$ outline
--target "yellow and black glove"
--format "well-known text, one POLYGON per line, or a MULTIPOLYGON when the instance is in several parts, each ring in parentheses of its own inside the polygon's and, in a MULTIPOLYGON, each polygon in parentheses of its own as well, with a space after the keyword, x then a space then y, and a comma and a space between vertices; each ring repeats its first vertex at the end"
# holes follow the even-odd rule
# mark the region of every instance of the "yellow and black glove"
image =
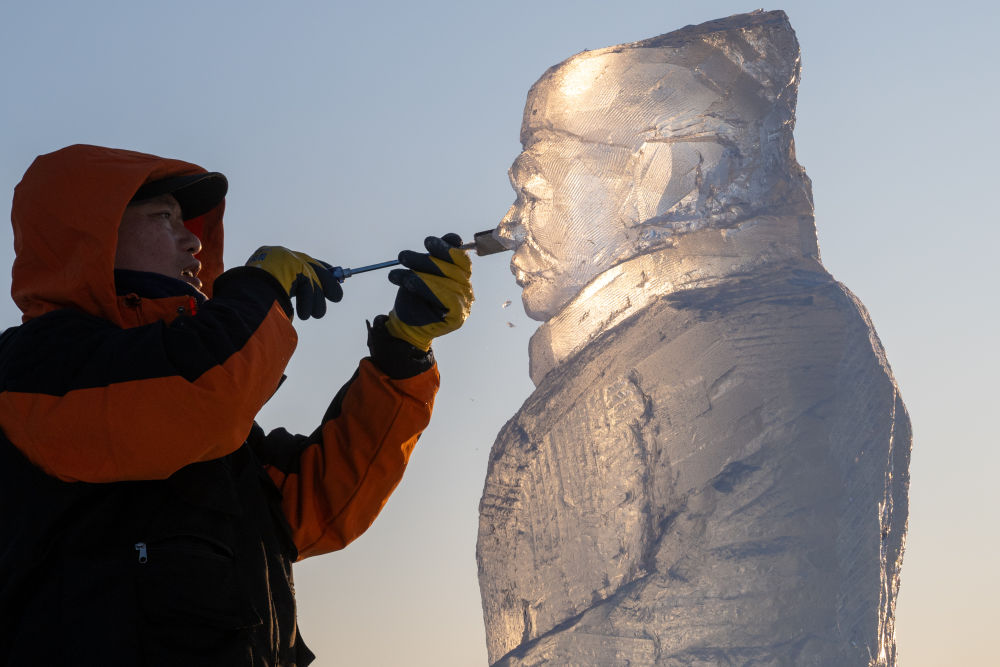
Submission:
POLYGON ((276 278, 290 298, 294 298, 298 317, 304 320, 310 317, 319 318, 326 314, 326 299, 337 303, 343 298, 343 290, 332 272, 332 265, 313 258, 303 253, 295 252, 280 246, 262 246, 248 259, 246 266, 256 267, 264 270, 276 278))
POLYGON ((440 237, 427 237, 424 242, 427 253, 403 251, 398 256, 400 264, 407 268, 392 270, 388 276, 390 282, 399 286, 393 310, 389 314, 385 327, 391 335, 407 342, 424 351, 429 351, 432 339, 458 329, 468 316, 474 297, 471 281, 471 261, 466 252, 458 248, 463 243, 458 235, 452 233, 440 237))

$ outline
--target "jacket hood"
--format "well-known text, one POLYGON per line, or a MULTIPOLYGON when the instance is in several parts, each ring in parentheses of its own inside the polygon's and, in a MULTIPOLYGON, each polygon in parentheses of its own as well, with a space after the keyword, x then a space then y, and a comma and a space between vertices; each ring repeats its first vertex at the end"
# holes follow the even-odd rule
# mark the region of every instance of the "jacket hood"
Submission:
MULTIPOLYGON (((86 145, 74 145, 36 158, 15 189, 11 216, 16 257, 12 269, 12 297, 27 321, 56 309, 74 308, 122 325, 114 279, 114 263, 119 225, 125 209, 135 193, 144 184, 174 176, 202 173, 208 171, 195 164, 131 151, 86 145)), ((203 243, 198 257, 202 264, 203 291, 210 297, 212 284, 223 270, 223 203, 202 215, 184 223, 203 243)))

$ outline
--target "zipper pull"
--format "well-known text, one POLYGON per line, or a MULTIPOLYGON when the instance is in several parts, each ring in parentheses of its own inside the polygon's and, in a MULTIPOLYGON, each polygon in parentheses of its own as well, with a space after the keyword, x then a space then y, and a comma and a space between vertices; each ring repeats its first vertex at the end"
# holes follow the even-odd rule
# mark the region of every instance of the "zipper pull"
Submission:
POLYGON ((140 564, 144 564, 148 561, 147 546, 145 542, 139 542, 134 545, 135 550, 139 552, 138 561, 140 564))

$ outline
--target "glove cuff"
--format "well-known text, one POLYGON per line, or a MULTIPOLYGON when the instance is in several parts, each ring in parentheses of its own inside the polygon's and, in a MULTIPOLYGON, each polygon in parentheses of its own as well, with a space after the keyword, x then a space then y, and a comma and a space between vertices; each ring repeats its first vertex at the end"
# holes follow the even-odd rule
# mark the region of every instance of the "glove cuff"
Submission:
POLYGON ((243 266, 230 269, 218 277, 213 285, 213 296, 229 296, 233 293, 245 293, 255 295, 258 300, 267 298, 268 291, 273 290, 273 299, 267 301, 269 306, 276 299, 291 321, 294 314, 291 299, 277 278, 261 268, 243 266), (260 286, 266 286, 263 291, 260 286))
POLYGON ((429 350, 433 339, 422 335, 418 327, 408 325, 401 321, 395 309, 389 313, 386 323, 386 329, 389 334, 410 344, 421 350, 425 351, 429 350))
POLYGON ((433 352, 429 350, 425 351, 405 341, 390 334, 386 327, 388 316, 378 314, 371 323, 366 322, 368 329, 368 345, 374 364, 385 374, 394 379, 404 379, 413 377, 433 367, 435 363, 433 352))

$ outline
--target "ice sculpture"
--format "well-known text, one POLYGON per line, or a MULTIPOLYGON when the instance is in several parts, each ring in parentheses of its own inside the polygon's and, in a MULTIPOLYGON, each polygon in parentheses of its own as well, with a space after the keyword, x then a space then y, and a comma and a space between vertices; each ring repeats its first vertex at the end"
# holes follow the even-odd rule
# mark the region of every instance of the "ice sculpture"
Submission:
POLYGON ((548 70, 529 91, 522 128, 523 151, 510 170, 517 199, 497 231, 516 252, 512 263, 528 314, 544 322, 531 340, 530 363, 536 390, 501 431, 493 448, 482 501, 477 555, 490 661, 492 665, 893 665, 895 660, 893 623, 907 512, 910 424, 880 343, 862 304, 819 263, 809 179, 795 160, 792 132, 800 66, 797 41, 784 13, 760 11, 693 26, 640 42, 583 52, 548 70))

